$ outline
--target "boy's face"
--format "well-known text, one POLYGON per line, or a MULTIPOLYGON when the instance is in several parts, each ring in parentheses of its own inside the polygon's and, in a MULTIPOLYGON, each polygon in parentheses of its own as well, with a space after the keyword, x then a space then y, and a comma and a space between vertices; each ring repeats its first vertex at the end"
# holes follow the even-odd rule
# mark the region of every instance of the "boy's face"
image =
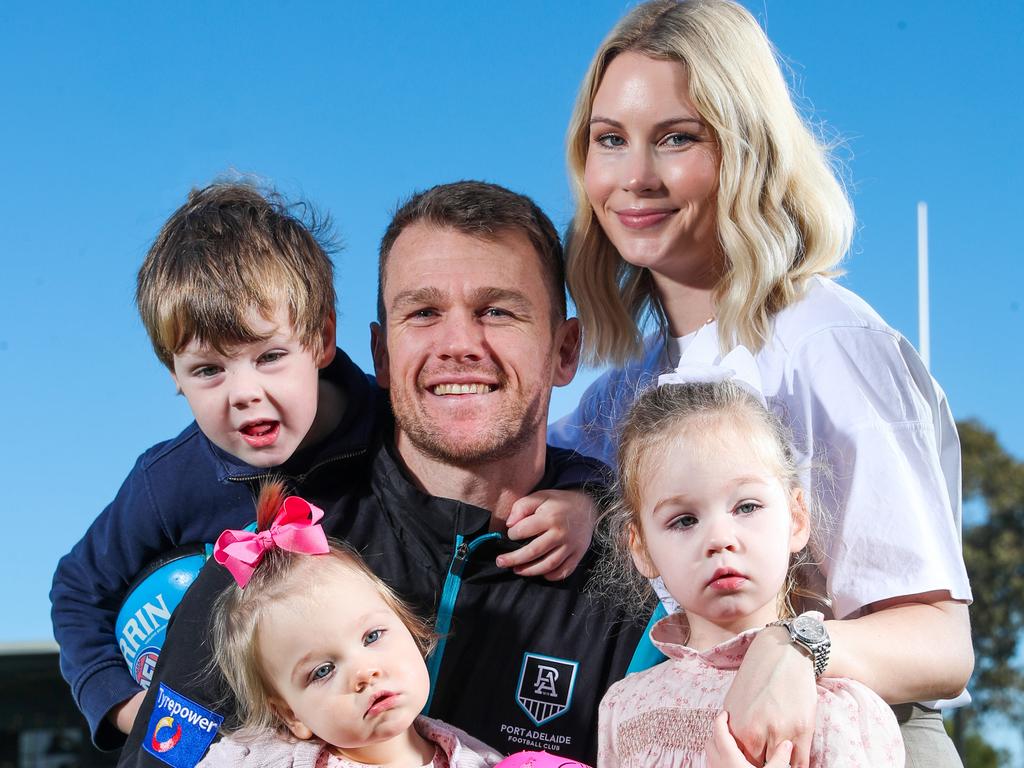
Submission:
POLYGON ((318 356, 303 346, 294 333, 286 310, 279 308, 269 321, 253 309, 248 318, 250 328, 257 334, 268 338, 264 341, 241 345, 224 354, 193 341, 173 357, 172 377, 187 400, 200 429, 215 445, 252 466, 262 468, 280 465, 308 442, 317 415, 319 370, 330 362, 334 355, 333 322, 325 332, 324 353, 318 356))

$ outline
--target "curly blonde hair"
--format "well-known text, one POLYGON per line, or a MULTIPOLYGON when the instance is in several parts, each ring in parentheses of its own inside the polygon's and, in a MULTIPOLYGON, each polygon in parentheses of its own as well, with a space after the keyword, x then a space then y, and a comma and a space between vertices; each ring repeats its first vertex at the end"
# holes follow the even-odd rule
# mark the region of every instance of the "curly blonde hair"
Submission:
MULTIPOLYGON (((654 593, 651 584, 635 567, 630 544, 632 538, 643 543, 640 516, 642 493, 655 459, 675 439, 711 432, 722 419, 739 421, 748 439, 776 472, 782 485, 791 491, 800 487, 800 470, 790 446, 789 433, 781 421, 740 386, 727 382, 672 384, 653 387, 640 394, 623 421, 618 451, 618 467, 611 499, 599 527, 604 553, 595 580, 599 590, 627 606, 643 607, 654 593)), ((816 563, 812 553, 823 532, 822 508, 805 497, 812 543, 791 556, 787 580, 780 592, 779 609, 780 618, 794 616, 793 598, 799 597, 822 602, 825 598, 808 588, 816 563)))
POLYGON ((716 287, 714 299, 721 345, 726 350, 739 343, 756 352, 768 337, 772 315, 799 299, 810 276, 839 274, 836 267, 850 246, 854 224, 851 204, 830 161, 830 153, 796 110, 772 46, 752 15, 733 0, 650 0, 627 13, 599 47, 582 82, 567 134, 568 165, 577 208, 567 236, 567 282, 584 330, 584 357, 589 363, 620 365, 642 353, 642 324, 651 314, 667 327, 650 273, 625 262, 599 225, 584 188, 584 173, 590 141, 589 123, 595 96, 611 60, 626 51, 681 64, 689 77, 689 97, 712 132, 721 152, 716 216, 719 246, 725 257, 724 272, 716 287))

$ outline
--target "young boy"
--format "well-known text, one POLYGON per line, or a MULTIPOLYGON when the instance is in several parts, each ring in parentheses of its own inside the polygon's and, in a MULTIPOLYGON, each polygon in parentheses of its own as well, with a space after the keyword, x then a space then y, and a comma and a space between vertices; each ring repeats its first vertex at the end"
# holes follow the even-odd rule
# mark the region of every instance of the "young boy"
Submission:
POLYGON ((114 631, 115 619, 129 585, 149 562, 178 546, 214 541, 223 529, 247 525, 253 517, 253 488, 269 474, 285 477, 296 491, 325 465, 365 449, 371 430, 377 388, 335 345, 335 298, 332 263, 318 238, 325 230, 314 221, 307 227, 280 198, 244 184, 217 183, 197 191, 166 221, 138 273, 137 304, 155 351, 188 402, 196 421, 178 436, 143 453, 113 500, 57 568, 51 593, 54 632, 60 648, 62 670, 100 748, 116 747, 130 728, 143 693, 123 660, 114 631))
MULTIPOLYGON (((60 646, 62 671, 100 749, 118 748, 132 725, 144 693, 124 662, 115 634, 115 621, 129 586, 148 564, 178 546, 213 542, 225 528, 240 528, 253 520, 253 495, 260 481, 272 475, 287 480, 293 493, 330 500, 341 475, 358 475, 358 464, 375 435, 378 389, 336 346, 332 264, 318 238, 323 229, 314 222, 308 228, 280 198, 243 184, 220 183, 196 191, 165 223, 139 271, 137 305, 156 353, 189 403, 196 421, 174 439, 156 445, 140 457, 116 497, 57 568, 51 593, 54 634, 60 646)), ((593 507, 583 494, 550 490, 519 500, 509 538, 535 540, 503 558, 518 573, 563 578, 571 572, 589 545, 593 507)))

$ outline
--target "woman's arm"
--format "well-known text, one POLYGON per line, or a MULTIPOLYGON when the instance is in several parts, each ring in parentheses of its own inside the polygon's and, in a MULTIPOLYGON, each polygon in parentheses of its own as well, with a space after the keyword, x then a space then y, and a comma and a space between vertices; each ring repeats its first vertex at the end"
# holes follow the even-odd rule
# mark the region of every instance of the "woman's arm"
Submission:
MULTIPOLYGON (((852 678, 870 687, 889 703, 949 698, 964 690, 974 663, 966 605, 945 598, 945 593, 930 593, 885 601, 870 607, 872 612, 855 619, 826 622, 833 643, 825 676, 852 678)), ((795 768, 808 767, 815 718, 816 698, 812 665, 807 655, 793 643, 784 627, 770 627, 760 633, 750 647, 725 700, 731 732, 749 759, 762 762, 785 739, 795 743, 791 764, 795 768)))
POLYGON ((897 598, 872 605, 870 613, 853 620, 826 622, 833 643, 826 675, 832 677, 849 677, 865 684, 890 704, 951 698, 963 691, 973 670, 974 659, 967 604, 947 599, 946 593, 928 593, 921 595, 897 598))
POLYGON ((653 334, 646 339, 643 356, 622 367, 606 371, 587 387, 575 411, 548 425, 547 442, 553 446, 575 450, 584 455, 599 459, 614 470, 616 465, 617 433, 618 426, 638 392, 653 384, 665 369, 667 362, 663 357, 664 341, 660 334, 653 334))

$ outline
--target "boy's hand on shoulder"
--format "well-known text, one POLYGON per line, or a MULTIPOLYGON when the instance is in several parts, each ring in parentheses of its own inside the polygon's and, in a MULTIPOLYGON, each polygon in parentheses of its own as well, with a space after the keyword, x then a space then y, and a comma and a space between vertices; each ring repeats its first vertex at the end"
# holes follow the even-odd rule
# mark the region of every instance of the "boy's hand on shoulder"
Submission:
POLYGON ((506 522, 508 538, 515 541, 534 539, 518 550, 499 556, 496 562, 499 567, 511 568, 519 576, 542 576, 551 581, 564 579, 574 571, 590 545, 597 516, 596 504, 590 496, 580 491, 556 490, 543 490, 516 501, 506 522))
MULTIPOLYGON (((708 768, 746 768, 756 765, 748 761, 729 730, 727 712, 723 711, 714 719, 712 737, 708 744, 706 751, 707 763, 708 768)), ((790 741, 781 741, 763 768, 789 768, 793 745, 790 741)))
POLYGON ((146 690, 140 690, 135 695, 112 708, 107 716, 108 720, 122 733, 126 735, 130 734, 139 711, 146 695, 146 690))

